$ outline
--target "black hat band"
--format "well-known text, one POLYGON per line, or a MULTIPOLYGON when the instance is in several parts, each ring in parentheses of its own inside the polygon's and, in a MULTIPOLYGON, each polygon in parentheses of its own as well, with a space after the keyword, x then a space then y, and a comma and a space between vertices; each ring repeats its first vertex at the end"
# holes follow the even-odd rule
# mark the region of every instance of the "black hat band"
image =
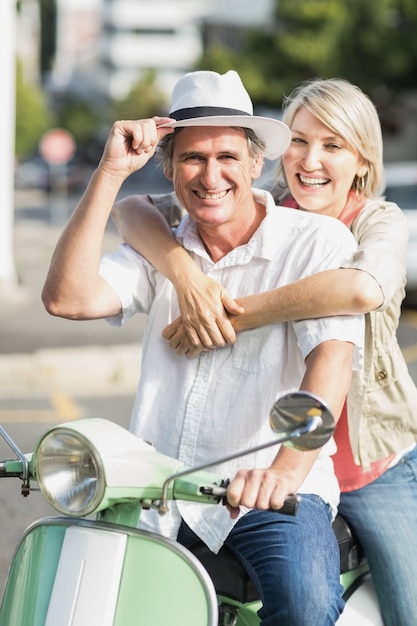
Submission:
POLYGON ((222 116, 244 116, 253 117, 248 112, 235 109, 219 107, 203 107, 191 107, 182 109, 169 113, 169 116, 177 121, 188 119, 203 117, 222 116))

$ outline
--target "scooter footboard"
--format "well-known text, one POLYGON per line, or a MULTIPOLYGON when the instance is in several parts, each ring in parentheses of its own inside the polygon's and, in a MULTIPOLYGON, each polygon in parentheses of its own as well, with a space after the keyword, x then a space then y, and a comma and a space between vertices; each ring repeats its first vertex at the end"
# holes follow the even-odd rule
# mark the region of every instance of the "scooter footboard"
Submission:
POLYGON ((198 560, 179 544, 159 536, 134 529, 97 522, 64 518, 52 518, 38 521, 27 530, 13 559, 0 612, 0 625, 5 626, 101 626, 127 626, 134 625, 159 626, 166 623, 175 626, 194 626, 198 624, 210 626, 217 624, 217 601, 213 585, 207 573, 198 560))

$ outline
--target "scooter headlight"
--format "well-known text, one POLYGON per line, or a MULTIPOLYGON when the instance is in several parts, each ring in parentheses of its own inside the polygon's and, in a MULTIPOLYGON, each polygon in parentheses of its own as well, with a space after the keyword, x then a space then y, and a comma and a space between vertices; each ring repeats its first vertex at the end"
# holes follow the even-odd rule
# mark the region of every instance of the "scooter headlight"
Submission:
POLYGON ((39 486, 44 496, 51 505, 60 512, 66 515, 77 516, 84 516, 94 511, 102 499, 105 491, 105 476, 100 456, 89 440, 79 433, 68 428, 57 428, 46 434, 39 444, 36 453, 36 473, 39 486))

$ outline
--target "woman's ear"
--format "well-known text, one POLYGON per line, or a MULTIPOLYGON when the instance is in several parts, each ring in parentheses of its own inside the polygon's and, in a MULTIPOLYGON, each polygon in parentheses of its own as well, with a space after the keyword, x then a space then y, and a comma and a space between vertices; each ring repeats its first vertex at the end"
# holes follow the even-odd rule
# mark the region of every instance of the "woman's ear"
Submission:
POLYGON ((367 174, 368 170, 368 165, 365 163, 363 163, 363 164, 359 166, 356 174, 358 178, 362 178, 367 174))

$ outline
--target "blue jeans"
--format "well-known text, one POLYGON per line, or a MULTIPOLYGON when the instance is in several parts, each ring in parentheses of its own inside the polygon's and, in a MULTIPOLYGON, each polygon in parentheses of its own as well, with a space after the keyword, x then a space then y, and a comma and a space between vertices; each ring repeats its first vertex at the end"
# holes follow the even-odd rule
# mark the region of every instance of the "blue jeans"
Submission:
POLYGON ((386 626, 417 626, 417 488, 417 446, 410 453, 405 455, 397 465, 387 471, 375 481, 360 489, 342 494, 339 511, 353 526, 366 554, 386 626))
MULTIPOLYGON (((339 581, 340 575, 339 549, 330 523, 328 506, 316 495, 303 495, 297 515, 293 517, 270 511, 252 510, 241 518, 230 533, 225 542, 240 560, 258 589, 263 605, 259 613, 262 626, 333 626, 344 606, 341 596, 343 591, 339 581)), ((187 545, 180 533, 179 540, 187 545)))

